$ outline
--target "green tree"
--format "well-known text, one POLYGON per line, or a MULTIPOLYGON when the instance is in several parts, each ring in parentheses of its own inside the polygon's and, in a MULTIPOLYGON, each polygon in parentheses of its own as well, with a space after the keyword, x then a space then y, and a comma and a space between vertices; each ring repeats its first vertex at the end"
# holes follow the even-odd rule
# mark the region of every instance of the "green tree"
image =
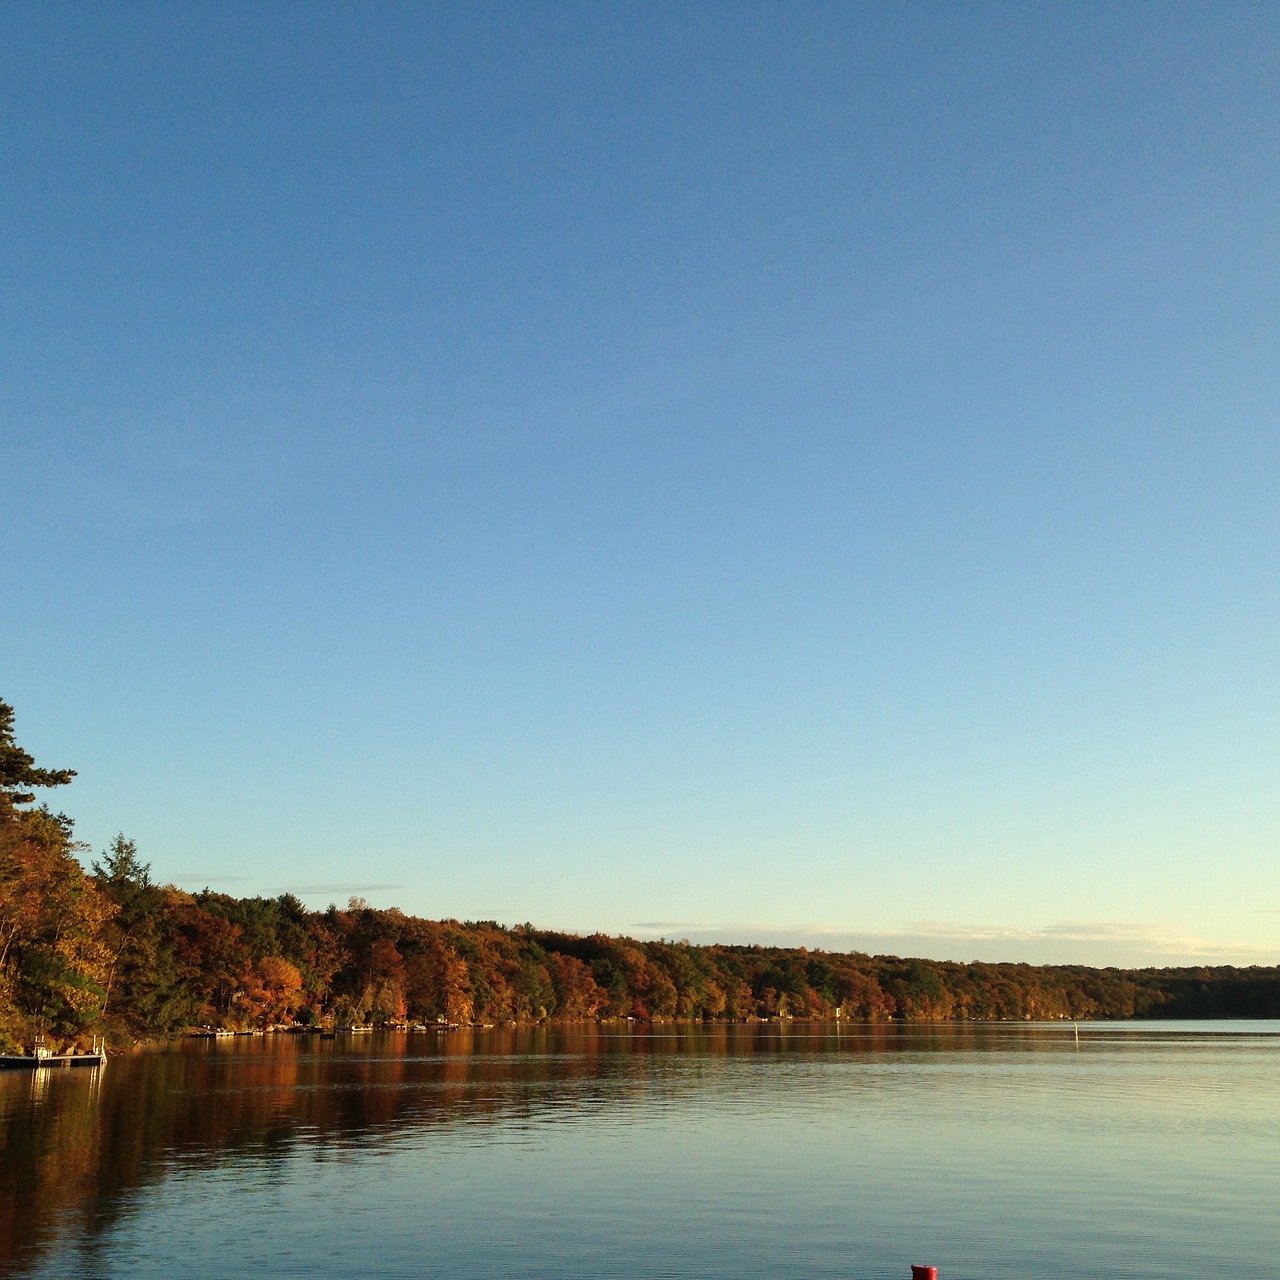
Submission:
POLYGON ((75 775, 75 771, 64 769, 47 769, 36 766, 31 755, 15 743, 13 729, 14 709, 8 704, 0 700, 0 820, 13 814, 14 806, 30 803, 36 797, 27 788, 47 788, 68 784, 75 775))
POLYGON ((119 834, 91 869, 99 890, 114 906, 116 911, 103 930, 103 940, 111 956, 105 984, 102 1012, 116 1030, 133 1037, 171 1034, 189 1023, 193 1009, 189 990, 181 980, 169 891, 152 883, 149 864, 141 861, 134 842, 119 834))

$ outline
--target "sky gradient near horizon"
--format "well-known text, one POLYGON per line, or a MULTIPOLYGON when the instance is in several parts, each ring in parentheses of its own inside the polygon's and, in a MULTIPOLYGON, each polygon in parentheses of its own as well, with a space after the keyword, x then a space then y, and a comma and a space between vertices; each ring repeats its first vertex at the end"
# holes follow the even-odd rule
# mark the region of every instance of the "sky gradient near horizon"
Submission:
POLYGON ((313 906, 355 895, 422 914, 603 931, 981 959, 1280 962, 1280 433, 1280 10, 1268 5, 18 5, 0 10, 0 436, 0 528, 10 585, 0 623, 0 697, 16 706, 18 742, 79 778, 51 799, 95 850, 123 830, 162 880, 245 895, 296 892, 313 906))

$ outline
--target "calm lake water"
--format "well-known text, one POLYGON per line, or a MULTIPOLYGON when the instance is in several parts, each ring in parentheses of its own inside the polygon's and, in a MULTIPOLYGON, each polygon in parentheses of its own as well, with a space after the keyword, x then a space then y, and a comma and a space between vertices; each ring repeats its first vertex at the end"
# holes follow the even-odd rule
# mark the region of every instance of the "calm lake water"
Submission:
POLYGON ((1070 1025, 615 1027, 205 1041, 110 1061, 101 1069, 0 1074, 0 1271, 40 1277, 452 1277, 907 1278, 911 1262, 936 1264, 941 1280, 1011 1277, 1204 1277, 1277 1274, 1280 1269, 1280 1023, 1082 1024, 1078 1046, 1070 1025))

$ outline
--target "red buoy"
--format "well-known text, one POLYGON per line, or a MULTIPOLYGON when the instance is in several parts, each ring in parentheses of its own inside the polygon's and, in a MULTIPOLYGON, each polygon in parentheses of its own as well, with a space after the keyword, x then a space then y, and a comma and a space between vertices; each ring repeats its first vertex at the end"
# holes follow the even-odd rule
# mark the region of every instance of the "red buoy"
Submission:
POLYGON ((911 1264, 912 1280, 937 1280, 937 1268, 933 1266, 924 1266, 911 1264))

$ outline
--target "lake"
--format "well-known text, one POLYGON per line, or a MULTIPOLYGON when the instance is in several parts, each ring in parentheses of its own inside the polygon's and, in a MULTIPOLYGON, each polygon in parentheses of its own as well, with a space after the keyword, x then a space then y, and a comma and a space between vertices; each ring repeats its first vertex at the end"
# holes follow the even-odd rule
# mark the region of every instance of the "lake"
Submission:
POLYGON ((1081 1024, 1078 1044, 1071 1024, 602 1026, 199 1041, 111 1060, 103 1068, 0 1073, 0 1267, 5 1275, 41 1277, 593 1277, 906 1279, 912 1263, 937 1265, 940 1280, 994 1280, 998 1277, 1204 1277, 1277 1274, 1280 1263, 1280 1023, 1167 1023, 1081 1024))

